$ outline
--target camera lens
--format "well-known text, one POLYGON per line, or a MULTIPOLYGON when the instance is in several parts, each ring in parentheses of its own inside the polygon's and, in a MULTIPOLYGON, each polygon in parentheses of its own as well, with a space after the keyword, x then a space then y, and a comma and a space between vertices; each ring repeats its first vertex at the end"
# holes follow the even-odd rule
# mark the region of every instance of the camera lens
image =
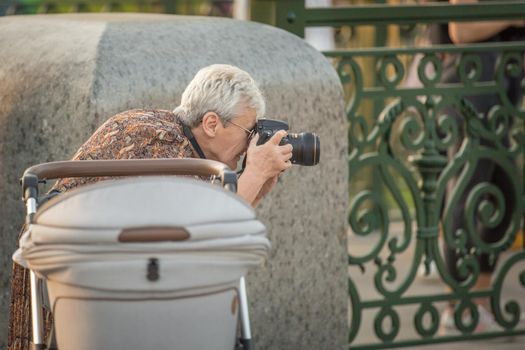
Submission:
POLYGON ((293 133, 289 133, 287 138, 289 143, 293 146, 292 157, 291 161, 294 164, 309 166, 312 166, 318 164, 320 155, 320 140, 318 136, 313 133, 304 132, 299 134, 293 133))

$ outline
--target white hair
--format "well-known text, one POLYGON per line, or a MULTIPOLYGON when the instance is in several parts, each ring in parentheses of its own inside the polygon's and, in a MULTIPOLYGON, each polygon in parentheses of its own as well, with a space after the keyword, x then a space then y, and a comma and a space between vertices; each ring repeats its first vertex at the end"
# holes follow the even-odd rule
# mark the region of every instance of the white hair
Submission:
POLYGON ((236 117, 245 107, 253 108, 256 112, 257 118, 264 116, 265 110, 265 104, 264 99, 256 83, 248 73, 234 66, 222 64, 214 64, 201 69, 195 76, 186 88, 182 95, 180 106, 174 109, 174 113, 178 116, 181 121, 192 128, 197 126, 201 121, 206 112, 212 111, 216 113, 224 123, 236 117))

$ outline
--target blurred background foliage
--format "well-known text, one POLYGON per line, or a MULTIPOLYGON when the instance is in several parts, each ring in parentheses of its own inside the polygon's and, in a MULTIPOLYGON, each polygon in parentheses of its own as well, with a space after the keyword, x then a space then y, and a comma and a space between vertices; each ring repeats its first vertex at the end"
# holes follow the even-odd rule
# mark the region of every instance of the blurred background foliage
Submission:
POLYGON ((116 0, 112 1, 104 0, 86 0, 82 1, 76 0, 0 0, 0 15, 40 14, 45 13, 99 12, 128 12, 151 13, 166 13, 188 15, 217 16, 232 17, 233 0, 121 0, 116 0))

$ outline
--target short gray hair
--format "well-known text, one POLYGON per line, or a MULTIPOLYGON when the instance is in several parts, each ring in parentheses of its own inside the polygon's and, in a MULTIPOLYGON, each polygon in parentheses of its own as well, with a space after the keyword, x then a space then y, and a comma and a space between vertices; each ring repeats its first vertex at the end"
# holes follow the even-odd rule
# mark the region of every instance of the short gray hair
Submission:
POLYGON ((248 73, 234 66, 222 64, 214 64, 201 69, 195 76, 186 88, 182 95, 180 107, 175 108, 174 112, 182 122, 192 128, 198 126, 202 119, 205 113, 211 111, 217 113, 223 122, 229 121, 237 116, 241 109, 246 107, 253 108, 256 112, 257 118, 264 116, 265 110, 265 104, 264 99, 256 83, 248 73))

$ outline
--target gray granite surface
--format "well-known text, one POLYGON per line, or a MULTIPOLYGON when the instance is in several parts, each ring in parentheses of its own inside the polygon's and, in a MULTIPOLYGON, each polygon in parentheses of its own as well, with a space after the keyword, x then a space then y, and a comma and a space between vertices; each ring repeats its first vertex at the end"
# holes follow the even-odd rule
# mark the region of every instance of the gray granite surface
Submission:
POLYGON ((267 101, 267 116, 287 120, 293 131, 315 131, 321 138, 321 163, 315 167, 296 166, 285 175, 266 201, 258 209, 258 213, 267 226, 273 247, 268 263, 247 275, 253 332, 257 349, 337 349, 345 346, 347 327, 346 267, 347 150, 346 123, 339 80, 329 61, 299 38, 276 28, 254 23, 214 18, 127 14, 79 14, 0 17, 0 200, 0 264, 0 348, 5 348, 6 341, 10 262, 23 216, 18 180, 24 169, 36 163, 70 158, 76 150, 105 119, 118 112, 133 108, 155 108, 172 109, 177 106, 183 89, 199 68, 215 63, 233 64, 249 72, 260 84, 267 101))

